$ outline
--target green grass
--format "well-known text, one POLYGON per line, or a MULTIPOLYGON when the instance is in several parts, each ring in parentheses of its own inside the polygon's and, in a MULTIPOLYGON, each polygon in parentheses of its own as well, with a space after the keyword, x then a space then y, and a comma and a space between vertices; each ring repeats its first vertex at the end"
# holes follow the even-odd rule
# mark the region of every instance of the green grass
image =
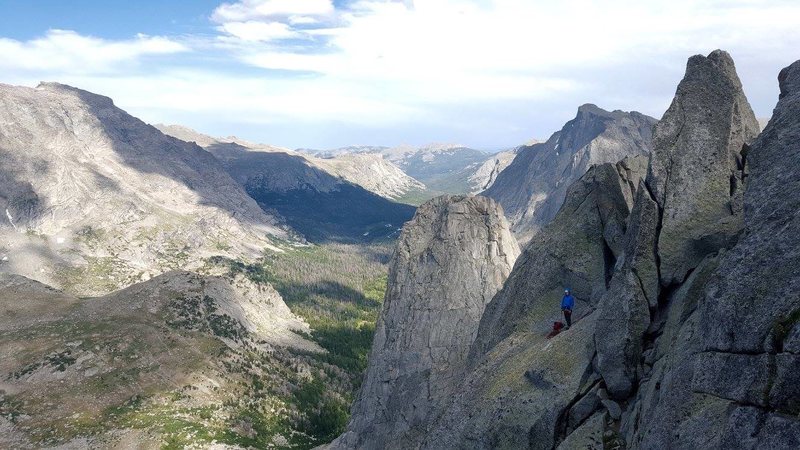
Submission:
MULTIPOLYGON (((349 417, 349 408, 363 377, 387 283, 388 244, 365 247, 332 244, 288 249, 285 253, 267 255, 258 264, 246 264, 221 258, 211 261, 217 265, 226 265, 232 273, 241 273, 258 283, 269 283, 276 288, 292 311, 305 319, 312 328, 310 337, 328 352, 312 353, 295 352, 312 366, 312 378, 298 380, 296 389, 283 400, 300 412, 293 427, 301 433, 282 432, 295 447, 308 448, 328 442, 343 432, 349 417)), ((270 422, 270 433, 288 424, 270 422)), ((248 441, 237 444, 256 446, 264 442, 248 441)))
POLYGON ((22 417, 34 443, 51 446, 81 436, 96 436, 113 429, 140 429, 162 437, 162 448, 182 448, 214 442, 250 448, 311 448, 330 441, 343 432, 349 417, 350 404, 361 382, 386 287, 389 245, 360 246, 336 245, 287 247, 285 253, 267 253, 257 264, 247 264, 217 257, 210 263, 227 268, 231 274, 244 274, 254 281, 274 285, 291 309, 313 327, 309 337, 328 352, 310 352, 260 345, 239 322, 219 311, 213 298, 198 294, 186 293, 165 299, 157 319, 131 317, 124 320, 60 321, 0 334, 0 341, 27 343, 13 356, 14 380, 47 366, 51 372, 66 372, 68 382, 55 384, 46 397, 27 393, 12 396, 0 394, 0 414, 13 422, 22 417), (69 380, 77 374, 76 359, 89 350, 106 369, 73 385, 69 380), (201 375, 216 382, 200 394, 186 374, 201 375), (70 401, 84 396, 95 399, 86 406, 70 401), (70 407, 55 408, 50 403, 70 407))
POLYGON ((436 190, 427 189, 425 190, 416 190, 410 191, 395 200, 398 202, 408 204, 414 206, 419 206, 429 200, 436 197, 440 196, 444 194, 444 192, 436 190))

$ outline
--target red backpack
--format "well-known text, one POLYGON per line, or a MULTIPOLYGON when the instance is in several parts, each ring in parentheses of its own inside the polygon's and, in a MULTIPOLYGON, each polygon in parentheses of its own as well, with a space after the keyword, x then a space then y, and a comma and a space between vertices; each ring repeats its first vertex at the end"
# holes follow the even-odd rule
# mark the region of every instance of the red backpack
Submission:
POLYGON ((549 333, 547 337, 548 339, 553 337, 561 332, 564 326, 564 325, 561 321, 557 321, 553 323, 553 327, 551 332, 549 333))

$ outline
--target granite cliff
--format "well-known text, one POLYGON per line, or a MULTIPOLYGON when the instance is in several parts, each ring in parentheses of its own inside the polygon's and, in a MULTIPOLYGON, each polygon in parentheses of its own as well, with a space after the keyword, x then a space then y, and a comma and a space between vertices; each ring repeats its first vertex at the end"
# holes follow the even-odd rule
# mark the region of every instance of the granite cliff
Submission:
POLYGON ((519 249, 500 208, 495 202, 485 197, 444 196, 428 201, 419 208, 413 220, 404 227, 390 265, 389 286, 370 355, 370 361, 360 393, 353 407, 353 414, 346 433, 332 444, 332 448, 407 448, 410 442, 418 442, 427 434, 429 426, 452 396, 466 369, 468 352, 477 332, 477 325, 486 305, 500 288, 511 270, 519 249))

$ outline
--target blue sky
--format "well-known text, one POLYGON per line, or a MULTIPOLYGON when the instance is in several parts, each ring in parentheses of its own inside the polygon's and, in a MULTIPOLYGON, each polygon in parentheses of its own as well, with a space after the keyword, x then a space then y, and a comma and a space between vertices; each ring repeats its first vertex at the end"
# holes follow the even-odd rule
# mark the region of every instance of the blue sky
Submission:
POLYGON ((532 138, 545 138, 573 116, 579 104, 590 102, 607 109, 638 110, 659 118, 670 102, 689 56, 723 47, 733 55, 746 92, 758 117, 768 117, 777 99, 777 71, 800 57, 800 2, 793 0, 604 0, 564 0, 559 2, 528 0, 363 0, 121 1, 0 1, 0 82, 34 86, 41 80, 58 81, 112 97, 117 105, 146 121, 183 124, 213 135, 233 135, 279 146, 326 148, 355 144, 386 145, 455 142, 486 150, 513 147, 532 138))

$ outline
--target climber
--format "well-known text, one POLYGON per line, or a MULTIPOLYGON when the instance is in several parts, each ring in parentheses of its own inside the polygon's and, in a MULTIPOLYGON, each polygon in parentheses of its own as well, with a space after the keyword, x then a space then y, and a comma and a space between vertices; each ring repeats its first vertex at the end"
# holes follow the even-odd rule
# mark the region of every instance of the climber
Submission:
POLYGON ((569 329, 571 325, 571 319, 572 311, 574 307, 574 298, 571 294, 569 289, 565 289, 563 297, 561 303, 561 307, 566 323, 566 329, 569 329))

